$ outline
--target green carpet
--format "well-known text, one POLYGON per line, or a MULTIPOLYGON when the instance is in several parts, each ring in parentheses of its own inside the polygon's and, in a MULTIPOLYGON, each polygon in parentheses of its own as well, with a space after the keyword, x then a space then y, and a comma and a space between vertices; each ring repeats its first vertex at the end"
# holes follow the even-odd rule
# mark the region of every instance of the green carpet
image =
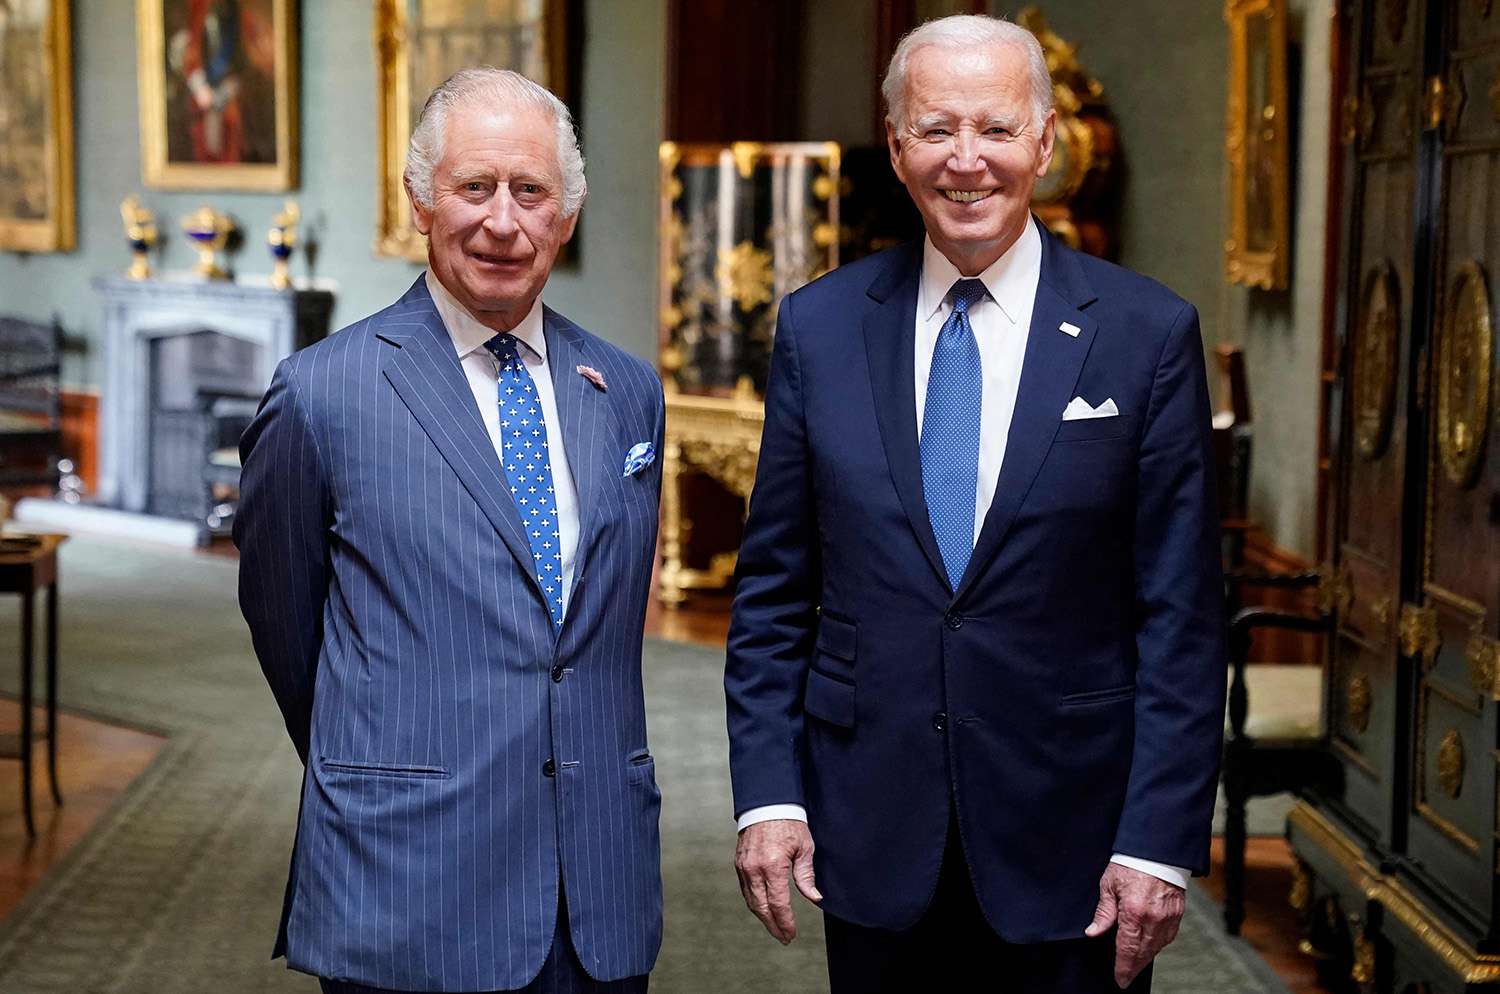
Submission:
MULTIPOLYGON (((66 707, 169 734, 160 756, 87 837, 0 927, 0 990, 12 994, 235 994, 317 991, 315 982, 269 959, 295 817, 299 766, 255 661, 234 599, 236 564, 170 549, 77 537, 62 551, 62 702, 66 707)), ((651 987, 656 994, 767 994, 827 990, 820 921, 808 904, 799 905, 800 939, 783 949, 744 911, 730 863, 734 835, 729 809, 720 653, 652 640, 645 652, 652 741, 664 794, 663 836, 667 918, 665 944, 651 987)), ((1179 939, 1159 961, 1155 990, 1160 994, 1285 992, 1243 944, 1222 937, 1212 904, 1194 899, 1179 939)), ((12 613, 0 615, 0 660, 14 659, 17 627, 12 613)), ((14 689, 14 667, 6 667, 0 687, 14 689)), ((64 796, 68 790, 66 754, 60 759, 64 796)), ((14 612, 14 601, 0 601, 0 611, 14 612)))

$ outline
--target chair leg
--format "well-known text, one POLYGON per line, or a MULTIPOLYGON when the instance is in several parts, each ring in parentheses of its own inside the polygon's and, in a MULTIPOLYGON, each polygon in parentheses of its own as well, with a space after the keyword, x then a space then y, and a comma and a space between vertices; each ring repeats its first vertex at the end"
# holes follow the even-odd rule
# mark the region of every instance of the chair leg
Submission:
POLYGON ((1224 839, 1225 869, 1225 894, 1224 915, 1226 934, 1239 935, 1244 916, 1244 893, 1246 830, 1246 791, 1240 772, 1226 759, 1224 782, 1226 801, 1226 817, 1224 839))
POLYGON ((22 800, 24 820, 28 839, 36 836, 32 805, 33 781, 33 646, 34 613, 33 594, 28 590, 22 594, 21 669, 21 726, 19 747, 22 778, 22 800))

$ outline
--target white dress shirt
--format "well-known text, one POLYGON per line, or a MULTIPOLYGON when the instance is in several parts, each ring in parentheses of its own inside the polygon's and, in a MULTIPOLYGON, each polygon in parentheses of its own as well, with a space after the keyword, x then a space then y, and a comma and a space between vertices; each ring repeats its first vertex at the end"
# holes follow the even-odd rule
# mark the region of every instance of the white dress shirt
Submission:
MULTIPOLYGON (((980 354, 982 375, 980 438, 974 528, 976 541, 993 499, 1013 417, 1041 268, 1042 240, 1033 218, 1016 242, 997 260, 977 276, 989 294, 970 305, 969 316, 980 354)), ((917 428, 920 437, 933 352, 940 332, 953 308, 947 294, 963 275, 928 239, 924 240, 923 261, 916 308, 914 382, 917 428)), ((1111 860, 1185 888, 1190 874, 1186 869, 1116 853, 1111 860)), ((738 831, 758 822, 776 819, 807 820, 804 807, 796 804, 777 804, 748 809, 737 821, 738 831)))
MULTIPOLYGON (((508 332, 526 347, 517 350, 535 385, 544 416, 562 559, 563 611, 565 615, 572 588, 579 531, 578 499, 570 469, 557 408, 555 391, 548 363, 542 316, 542 303, 539 297, 518 326, 508 332)), ((499 333, 479 323, 428 269, 425 283, 453 344, 496 454, 503 459, 498 396, 499 363, 484 344, 499 333)))

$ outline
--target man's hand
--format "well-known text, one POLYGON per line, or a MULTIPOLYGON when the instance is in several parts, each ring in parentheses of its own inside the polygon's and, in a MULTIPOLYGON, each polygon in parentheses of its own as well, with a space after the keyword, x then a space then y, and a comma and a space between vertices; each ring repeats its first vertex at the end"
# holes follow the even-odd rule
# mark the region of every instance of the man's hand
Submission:
POLYGON ((815 903, 822 901, 814 882, 813 860, 814 844, 807 823, 788 819, 774 819, 749 825, 739 833, 735 856, 735 864, 742 894, 747 905, 771 935, 783 944, 789 943, 796 937, 796 921, 790 902, 789 873, 804 897, 815 903))
POLYGON ((1118 987, 1125 989, 1164 947, 1175 939, 1185 907, 1185 895, 1183 889, 1149 874, 1111 862, 1100 880, 1100 899, 1091 924, 1084 933, 1090 938, 1105 934, 1112 925, 1118 924, 1114 977, 1118 987))

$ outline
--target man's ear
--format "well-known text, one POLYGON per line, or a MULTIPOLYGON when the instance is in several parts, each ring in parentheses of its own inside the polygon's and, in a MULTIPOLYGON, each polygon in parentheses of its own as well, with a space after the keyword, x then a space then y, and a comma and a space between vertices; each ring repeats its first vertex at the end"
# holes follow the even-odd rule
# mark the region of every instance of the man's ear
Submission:
POLYGON ((430 209, 423 207, 413 193, 409 179, 403 176, 403 183, 411 206, 413 223, 419 232, 424 236, 429 235, 432 225, 432 213, 430 209))
POLYGON ((1055 110, 1049 112, 1043 126, 1038 150, 1039 154, 1038 165, 1035 175, 1039 178, 1044 177, 1050 168, 1050 163, 1054 149, 1056 121, 1057 117, 1055 110))
POLYGON ((574 234, 582 209, 581 203, 579 208, 563 220, 564 229, 561 241, 564 244, 571 240, 574 234))
POLYGON ((886 142, 893 170, 902 183, 906 182, 900 156, 901 148, 899 140, 896 134, 894 125, 890 117, 886 117, 885 123, 886 142))

